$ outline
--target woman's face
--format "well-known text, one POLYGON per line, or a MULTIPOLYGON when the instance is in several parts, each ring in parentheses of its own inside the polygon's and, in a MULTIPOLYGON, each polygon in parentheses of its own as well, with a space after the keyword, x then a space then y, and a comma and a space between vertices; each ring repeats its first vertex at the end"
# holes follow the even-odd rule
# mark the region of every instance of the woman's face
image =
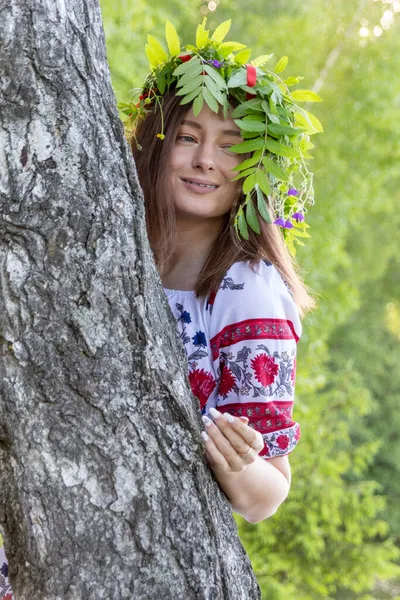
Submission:
POLYGON ((231 152, 230 147, 241 141, 240 130, 231 118, 224 120, 222 114, 217 114, 211 111, 206 104, 196 118, 191 109, 187 112, 178 130, 175 142, 168 161, 168 179, 174 199, 178 218, 205 219, 221 217, 229 211, 238 198, 240 193, 242 181, 231 181, 236 173, 231 171, 242 159, 239 155, 231 152))

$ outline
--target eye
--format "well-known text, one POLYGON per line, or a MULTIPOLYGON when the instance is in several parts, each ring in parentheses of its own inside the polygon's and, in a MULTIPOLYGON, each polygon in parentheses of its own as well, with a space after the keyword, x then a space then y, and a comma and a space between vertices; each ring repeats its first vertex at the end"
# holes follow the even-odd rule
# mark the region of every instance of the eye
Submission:
POLYGON ((192 137, 192 136, 184 134, 182 134, 177 136, 177 140, 185 142, 189 142, 189 143, 197 141, 192 137))
POLYGON ((229 152, 229 154, 235 155, 235 153, 233 152, 231 152, 231 148, 236 144, 232 143, 230 144, 226 144, 221 147, 228 152, 229 152))

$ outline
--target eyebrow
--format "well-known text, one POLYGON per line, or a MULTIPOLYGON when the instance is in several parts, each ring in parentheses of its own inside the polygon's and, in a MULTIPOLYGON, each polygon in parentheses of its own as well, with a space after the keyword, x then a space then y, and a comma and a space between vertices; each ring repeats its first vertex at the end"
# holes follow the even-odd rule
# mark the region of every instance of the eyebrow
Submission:
MULTIPOLYGON (((186 119, 182 121, 182 124, 188 125, 195 128, 199 130, 203 129, 202 128, 200 124, 194 121, 186 119)), ((223 129, 222 134, 229 135, 241 138, 241 134, 239 130, 235 130, 229 129, 228 130, 224 130, 223 129)))

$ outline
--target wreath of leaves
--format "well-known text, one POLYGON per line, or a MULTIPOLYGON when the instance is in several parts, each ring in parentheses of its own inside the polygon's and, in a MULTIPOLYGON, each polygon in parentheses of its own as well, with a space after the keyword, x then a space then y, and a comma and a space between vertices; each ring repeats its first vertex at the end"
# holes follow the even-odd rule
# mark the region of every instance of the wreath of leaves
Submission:
MULTIPOLYGON (((248 63, 252 50, 239 42, 224 41, 231 24, 230 19, 219 25, 210 37, 205 18, 196 31, 196 45, 181 47, 178 35, 173 25, 167 20, 165 32, 169 55, 153 36, 149 35, 146 50, 151 69, 142 89, 137 103, 120 103, 120 108, 132 125, 156 105, 162 110, 163 93, 172 85, 176 85, 176 95, 182 96, 181 104, 190 104, 196 117, 206 103, 213 112, 218 113, 221 107, 226 119, 230 106, 230 98, 234 99, 236 106, 230 114, 241 131, 243 141, 231 147, 231 151, 243 155, 244 160, 233 169, 236 173, 234 180, 243 179, 243 191, 245 198, 236 215, 234 224, 238 237, 249 239, 249 228, 260 234, 260 218, 269 223, 275 223, 281 227, 290 252, 295 255, 295 243, 303 245, 301 238, 309 238, 308 225, 304 220, 308 205, 314 204, 313 179, 306 163, 311 158, 310 151, 314 146, 309 136, 324 131, 318 118, 297 104, 304 102, 318 102, 322 100, 314 91, 302 89, 290 91, 290 87, 298 84, 303 78, 299 76, 281 77, 288 64, 288 56, 283 56, 271 70, 265 68, 274 55, 262 55, 252 60, 250 64, 256 75, 255 85, 248 86, 248 63)), ((164 136, 162 121, 162 130, 157 136, 162 140, 164 136)))

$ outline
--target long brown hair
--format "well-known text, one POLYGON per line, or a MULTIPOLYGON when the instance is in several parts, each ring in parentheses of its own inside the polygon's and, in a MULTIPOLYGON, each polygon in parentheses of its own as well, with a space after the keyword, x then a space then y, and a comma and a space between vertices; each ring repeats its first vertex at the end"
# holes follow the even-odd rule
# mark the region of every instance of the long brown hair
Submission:
MULTIPOLYGON (((181 98, 171 90, 165 93, 162 107, 165 139, 161 140, 156 135, 161 133, 162 118, 160 108, 157 104, 149 105, 148 115, 139 121, 131 138, 131 144, 140 183, 143 190, 145 202, 147 232, 159 272, 163 274, 175 250, 177 234, 174 200, 167 186, 167 165, 169 154, 175 143, 177 132, 184 117, 188 110, 188 106, 180 104, 181 98)), ((273 263, 287 283, 292 293, 300 314, 304 314, 313 308, 315 303, 298 273, 298 268, 288 251, 278 227, 260 220, 261 234, 256 234, 249 229, 249 240, 238 240, 233 225, 233 220, 239 204, 245 200, 241 194, 239 199, 225 217, 221 230, 203 267, 196 281, 195 292, 198 297, 206 297, 217 290, 227 270, 237 261, 250 260, 253 268, 261 258, 273 263)))

